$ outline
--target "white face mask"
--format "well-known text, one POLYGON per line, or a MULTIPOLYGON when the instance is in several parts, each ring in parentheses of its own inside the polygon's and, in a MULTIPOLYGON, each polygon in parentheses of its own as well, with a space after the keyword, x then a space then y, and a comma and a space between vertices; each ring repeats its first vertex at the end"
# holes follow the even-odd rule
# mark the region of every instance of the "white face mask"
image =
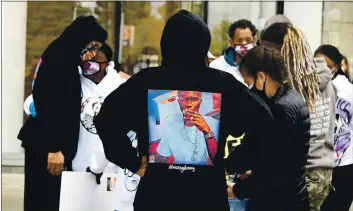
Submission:
POLYGON ((254 48, 255 47, 254 43, 247 43, 249 44, 241 45, 235 45, 235 49, 234 47, 236 53, 241 56, 244 57, 250 49, 254 48))

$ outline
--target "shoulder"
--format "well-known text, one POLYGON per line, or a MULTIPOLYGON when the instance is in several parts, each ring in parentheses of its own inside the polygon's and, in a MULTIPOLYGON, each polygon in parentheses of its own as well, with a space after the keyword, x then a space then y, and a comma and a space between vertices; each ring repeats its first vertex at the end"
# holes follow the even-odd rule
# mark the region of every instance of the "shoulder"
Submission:
POLYGON ((127 79, 126 79, 119 74, 115 69, 109 69, 105 77, 106 77, 107 80, 103 80, 102 82, 115 87, 116 88, 117 88, 121 85, 127 81, 127 79))
POLYGON ((219 57, 210 63, 210 67, 212 68, 216 68, 217 69, 222 67, 226 65, 226 60, 225 62, 224 56, 221 56, 219 57))
POLYGON ((126 79, 120 75, 120 72, 113 68, 108 68, 107 71, 106 77, 107 77, 117 80, 117 79, 121 80, 120 79, 124 81, 126 81, 126 79))
POLYGON ((284 94, 281 98, 277 99, 279 100, 275 103, 285 108, 290 109, 294 109, 298 108, 305 107, 307 106, 304 100, 300 94, 294 89, 292 88, 287 89, 289 90, 285 90, 284 94))
MULTIPOLYGON (((142 95, 147 89, 149 82, 149 80, 159 73, 161 68, 159 67, 154 67, 152 68, 148 68, 144 69, 133 75, 127 80, 122 83, 117 90, 114 91, 114 93, 121 93, 125 95, 130 95, 131 97, 133 96, 142 95)), ((120 77, 119 73, 117 73, 118 77, 120 77)))
POLYGON ((351 95, 353 92, 353 84, 349 82, 349 81, 346 77, 342 75, 338 75, 332 82, 333 85, 335 90, 337 93, 337 95, 341 95, 343 91, 344 94, 345 92, 345 95, 351 95))
POLYGON ((309 117, 309 113, 308 108, 305 102, 301 96, 297 91, 292 88, 286 90, 284 95, 277 101, 275 102, 273 107, 271 110, 275 113, 279 115, 285 115, 290 118, 294 120, 296 120, 299 118, 304 118, 309 117))
MULTIPOLYGON (((254 117, 256 118, 261 117, 264 121, 273 120, 273 116, 271 111, 267 103, 266 103, 257 95, 253 93, 246 87, 239 82, 237 81, 238 82, 238 86, 233 89, 239 91, 235 94, 237 94, 233 99, 234 102, 237 106, 241 115, 251 115, 245 118, 248 118, 254 117)), ((249 120, 254 122, 254 119, 249 120)))
POLYGON ((269 118, 273 119, 272 113, 270 109, 266 103, 258 96, 257 95, 252 93, 249 89, 245 87, 244 91, 242 92, 248 96, 248 102, 244 106, 251 105, 252 108, 250 109, 256 109, 255 111, 259 113, 262 117, 268 116, 269 118))

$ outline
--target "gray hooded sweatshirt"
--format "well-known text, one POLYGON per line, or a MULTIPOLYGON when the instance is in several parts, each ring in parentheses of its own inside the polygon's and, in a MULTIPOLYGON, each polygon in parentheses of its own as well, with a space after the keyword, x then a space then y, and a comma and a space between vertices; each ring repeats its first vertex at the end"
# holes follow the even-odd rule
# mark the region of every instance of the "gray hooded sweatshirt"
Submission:
POLYGON ((310 115, 311 121, 311 129, 310 131, 311 135, 310 144, 307 162, 307 168, 313 168, 317 167, 328 168, 334 168, 334 138, 335 116, 335 110, 336 96, 331 80, 332 76, 332 72, 327 66, 326 61, 322 58, 314 58, 317 65, 320 85, 321 98, 316 101, 315 108, 311 111, 310 115))

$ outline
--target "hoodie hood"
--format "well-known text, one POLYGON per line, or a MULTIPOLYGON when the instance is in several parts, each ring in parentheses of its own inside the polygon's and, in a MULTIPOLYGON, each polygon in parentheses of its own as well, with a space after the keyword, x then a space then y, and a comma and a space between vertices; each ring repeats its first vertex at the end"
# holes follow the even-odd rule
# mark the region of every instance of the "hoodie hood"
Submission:
POLYGON ((235 62, 235 52, 234 48, 230 47, 226 49, 224 53, 224 58, 226 62, 230 65, 235 67, 239 65, 235 62))
POLYGON ((319 87, 321 92, 326 89, 326 88, 331 80, 331 79, 333 76, 332 72, 331 71, 327 66, 325 59, 321 57, 317 58, 315 58, 315 61, 318 69, 319 83, 319 87))
POLYGON ((206 24, 197 16, 190 12, 185 10, 181 10, 170 18, 167 22, 164 28, 161 40, 162 66, 185 67, 201 67, 206 66, 205 61, 210 46, 211 36, 210 32, 206 24))
POLYGON ((263 30, 265 30, 271 26, 272 25, 276 23, 287 23, 291 25, 292 25, 292 24, 291 20, 287 17, 283 15, 279 14, 277 15, 275 15, 268 19, 266 22, 263 30))
POLYGON ((107 38, 107 33, 105 29, 101 26, 93 16, 80 16, 73 22, 68 26, 67 26, 63 32, 57 39, 52 42, 44 52, 42 56, 44 60, 51 59, 49 60, 57 59, 55 60, 61 59, 64 57, 70 61, 80 62, 80 56, 81 52, 92 40, 98 41, 104 43, 107 38))

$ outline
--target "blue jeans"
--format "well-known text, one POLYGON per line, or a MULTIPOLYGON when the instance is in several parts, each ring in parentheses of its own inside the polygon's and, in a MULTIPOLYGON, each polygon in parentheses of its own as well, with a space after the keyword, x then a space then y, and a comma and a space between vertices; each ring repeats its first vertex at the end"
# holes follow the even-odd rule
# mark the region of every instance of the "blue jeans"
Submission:
POLYGON ((229 205, 230 207, 230 211, 248 211, 248 200, 240 200, 236 198, 228 198, 229 205))

